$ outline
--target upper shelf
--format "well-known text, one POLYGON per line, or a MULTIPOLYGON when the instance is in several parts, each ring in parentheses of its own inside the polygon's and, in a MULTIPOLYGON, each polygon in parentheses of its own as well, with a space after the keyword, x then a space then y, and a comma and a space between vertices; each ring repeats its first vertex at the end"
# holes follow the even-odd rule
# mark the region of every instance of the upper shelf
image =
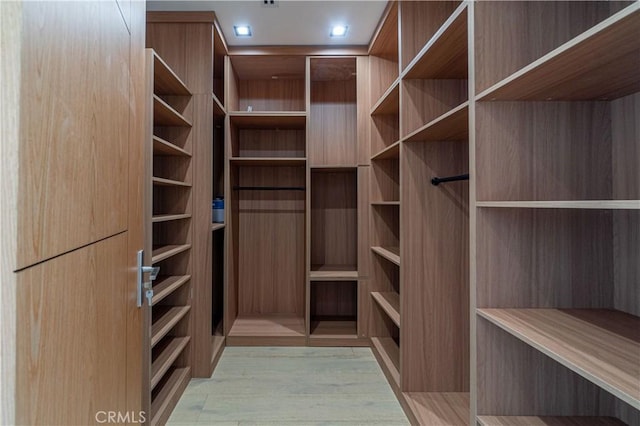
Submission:
POLYGON ((404 141, 408 142, 423 141, 441 141, 468 140, 468 110, 469 102, 467 101, 430 122, 405 137, 404 141))
POLYGON ((218 98, 215 93, 212 95, 214 111, 214 116, 216 115, 220 116, 221 115, 225 115, 226 111, 222 103, 218 98))
POLYGON ((383 247, 375 246, 370 249, 380 256, 393 263, 399 266, 400 264, 400 260, 399 247, 383 247))
POLYGON ((191 96, 191 93, 183 82, 159 56, 154 51, 153 55, 154 63, 154 94, 162 95, 191 96))
POLYGON ((395 292, 371 292, 372 297, 394 323, 398 327, 400 327, 400 305, 399 294, 395 292))
POLYGON ((640 318, 618 311, 599 309, 578 309, 570 310, 548 309, 478 309, 478 314, 556 361, 634 407, 640 409, 640 326, 640 318))
POLYGON ((376 103, 371 110, 371 115, 376 115, 399 114, 399 79, 396 79, 393 83, 385 92, 376 103))
POLYGON ((640 30, 640 2, 635 2, 631 5, 513 74, 478 95, 477 100, 607 100, 617 98, 640 91, 640 30))
POLYGON ((306 122, 306 112, 286 112, 233 112, 229 113, 231 124, 243 128, 253 128, 266 129, 270 128, 291 129, 304 129, 306 122))
POLYGON ((463 2, 409 64, 403 74, 403 78, 412 79, 468 79, 467 6, 463 2))
POLYGON ((369 54, 387 59, 393 61, 398 62, 398 7, 397 2, 390 2, 380 24, 376 30, 369 48, 369 54))
POLYGON ((400 141, 397 141, 383 149, 379 152, 372 156, 372 160, 392 159, 393 158, 398 159, 400 152, 400 141))
POLYGON ((166 126, 187 127, 191 127, 192 125, 185 117, 156 95, 154 93, 153 98, 153 116, 154 126, 166 126))

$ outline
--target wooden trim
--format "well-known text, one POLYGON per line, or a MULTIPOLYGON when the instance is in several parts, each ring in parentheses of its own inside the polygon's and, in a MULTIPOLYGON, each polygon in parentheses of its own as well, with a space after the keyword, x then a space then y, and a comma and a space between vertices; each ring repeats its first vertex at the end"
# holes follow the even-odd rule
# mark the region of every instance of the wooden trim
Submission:
POLYGON ((585 209, 622 210, 626 209, 631 210, 636 210, 640 209, 640 200, 560 200, 558 201, 478 201, 476 205, 483 208, 529 208, 552 209, 585 209))
POLYGON ((359 56, 367 55, 367 46, 234 46, 230 46, 228 52, 228 56, 251 56, 255 55, 268 56, 279 56, 283 55, 292 56, 359 56))
POLYGON ((479 426, 579 426, 624 426, 625 423, 613 417, 565 416, 478 416, 477 421, 479 426))
POLYGON ((211 11, 179 12, 180 11, 149 11, 146 15, 147 23, 210 23, 215 24, 217 20, 215 13, 211 11))

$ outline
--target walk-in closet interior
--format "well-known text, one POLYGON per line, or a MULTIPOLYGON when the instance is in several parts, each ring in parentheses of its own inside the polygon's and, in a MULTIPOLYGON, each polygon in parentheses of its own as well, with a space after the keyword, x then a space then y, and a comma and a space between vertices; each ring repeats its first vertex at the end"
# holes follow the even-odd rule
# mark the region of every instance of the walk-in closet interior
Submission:
MULTIPOLYGON (((3 352, 14 348, 17 354, 2 361, 3 387, 16 398, 7 404, 7 424, 88 424, 95 419, 59 399, 63 393, 101 402, 100 392, 118 395, 103 404, 145 414, 147 424, 165 425, 191 379, 212 377, 226 346, 368 347, 412 425, 495 426, 640 425, 640 1, 388 1, 367 44, 241 45, 216 13, 216 0, 175 11, 159 2, 145 12, 143 2, 120 0, 74 4, 77 20, 97 22, 93 29, 81 27, 85 38, 98 37, 93 50, 112 49, 110 55, 91 55, 92 83, 20 35, 15 49, 2 39, 2 54, 23 67, 12 68, 3 60, 3 102, 36 93, 42 99, 72 96, 73 84, 47 92, 48 68, 91 90, 89 113, 109 120, 85 128, 61 119, 48 126, 46 105, 34 101, 29 119, 15 129, 3 111, 3 137, 19 133, 26 148, 0 156, 7 206, 17 206, 3 220, 3 235, 13 243, 6 256, 12 277, 3 284, 3 352), (95 383, 51 374, 73 365, 85 365, 92 378, 104 370, 112 377, 95 383), (136 273, 110 272, 106 258, 133 272, 138 254, 138 298, 111 283, 133 279, 136 273), (55 282, 90 280, 86 291, 45 281, 75 267, 81 271, 55 282), (56 127, 65 141, 41 146, 31 140, 56 127), (63 293, 76 314, 46 305, 63 293), (59 157, 65 149, 76 149, 91 160, 79 162, 59 157), (115 102, 98 101, 107 84, 120 95, 115 102), (47 324, 70 324, 57 342, 47 324), (98 349, 110 335, 125 352, 98 349), (108 330, 91 318, 111 313, 108 330), (71 362, 54 355, 81 347, 71 362), (71 176, 75 182, 65 187, 49 184, 71 176), (103 28, 109 18, 118 22, 118 31, 103 28), (91 223, 62 218, 92 216, 91 223), (18 207, 36 214, 18 215, 18 207)), ((49 2, 41 9, 2 2, 0 9, 16 23, 12 28, 2 18, 3 35, 22 25, 63 46, 72 36, 51 32, 66 21, 49 2)))

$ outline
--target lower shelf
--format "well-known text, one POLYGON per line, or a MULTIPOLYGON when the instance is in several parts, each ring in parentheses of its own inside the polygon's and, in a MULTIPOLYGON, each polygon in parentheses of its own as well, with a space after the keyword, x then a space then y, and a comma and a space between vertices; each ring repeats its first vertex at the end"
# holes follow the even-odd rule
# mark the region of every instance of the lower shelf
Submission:
POLYGON ((157 357, 153 360, 151 370, 151 389, 155 388, 175 361, 180 355, 189 342, 190 336, 180 337, 172 338, 165 346, 157 357))
POLYGON ((178 306, 169 308, 152 324, 151 339, 151 345, 152 349, 183 317, 190 311, 190 306, 178 306))
POLYGON ((212 338, 212 346, 211 369, 212 372, 221 356, 225 346, 225 337, 221 335, 213 335, 212 338))
POLYGON ((190 379, 190 367, 176 368, 169 372, 161 385, 157 394, 153 397, 151 405, 151 425, 165 424, 170 416, 188 383, 190 379))
POLYGON ((228 334, 227 340, 227 344, 233 346, 250 345, 279 345, 283 346, 292 345, 305 345, 305 329, 304 318, 295 315, 273 314, 274 315, 245 316, 236 318, 228 334))
POLYGON ((309 275, 311 281, 353 281, 358 279, 358 274, 357 267, 353 265, 312 265, 309 275))
POLYGON ((325 320, 312 320, 310 330, 310 338, 320 339, 351 338, 356 339, 358 338, 357 331, 357 322, 354 320, 343 321, 325 320))
POLYGON ((575 416, 571 417, 549 416, 533 417, 535 416, 480 416, 476 419, 481 426, 622 426, 626 424, 616 418, 608 417, 595 417, 575 416))
POLYGON ((398 389, 399 389, 400 380, 399 371, 399 347, 392 338, 384 337, 371 337, 372 348, 385 374, 389 380, 391 385, 398 389))
POLYGON ((469 393, 463 392, 405 392, 402 395, 410 412, 409 414, 413 416, 416 424, 425 425, 468 425, 470 416, 470 402, 469 393))

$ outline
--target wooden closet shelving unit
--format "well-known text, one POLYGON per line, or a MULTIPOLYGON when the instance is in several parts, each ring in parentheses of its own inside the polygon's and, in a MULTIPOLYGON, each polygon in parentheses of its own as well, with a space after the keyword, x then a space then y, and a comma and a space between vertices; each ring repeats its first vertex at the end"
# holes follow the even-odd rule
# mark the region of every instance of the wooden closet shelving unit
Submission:
POLYGON ((147 246, 152 247, 151 264, 160 267, 160 274, 153 284, 153 296, 149 304, 148 322, 149 326, 149 364, 148 403, 151 424, 157 424, 165 422, 190 377, 191 304, 190 295, 192 233, 191 229, 192 207, 190 195, 192 189, 191 158, 191 121, 187 118, 192 112, 191 93, 180 79, 162 59, 151 49, 146 49, 147 85, 149 96, 148 154, 152 164, 148 171, 150 188, 148 201, 147 246))
POLYGON ((430 182, 432 177, 464 174, 468 172, 468 15, 467 2, 391 2, 370 47, 372 108, 371 113, 371 147, 372 181, 371 188, 373 279, 370 296, 374 302, 371 332, 372 348, 411 422, 415 424, 469 424, 469 356, 468 203, 468 182, 454 182, 433 186, 430 182))
POLYGON ((640 77, 637 72, 640 54, 640 5, 636 2, 600 2, 522 2, 506 5, 491 2, 475 5, 475 105, 470 112, 477 125, 472 139, 476 173, 472 253, 476 258, 474 274, 476 373, 477 400, 473 413, 481 424, 539 424, 549 415, 556 424, 640 424, 640 313, 637 258, 640 251, 640 174, 638 167, 638 122, 640 115, 640 77), (524 25, 533 29, 527 36, 511 30, 524 25), (504 46, 500 55, 489 48, 497 42, 504 46), (553 16, 568 16, 565 20, 546 20, 553 16), (506 399, 505 393, 519 397, 506 399))

